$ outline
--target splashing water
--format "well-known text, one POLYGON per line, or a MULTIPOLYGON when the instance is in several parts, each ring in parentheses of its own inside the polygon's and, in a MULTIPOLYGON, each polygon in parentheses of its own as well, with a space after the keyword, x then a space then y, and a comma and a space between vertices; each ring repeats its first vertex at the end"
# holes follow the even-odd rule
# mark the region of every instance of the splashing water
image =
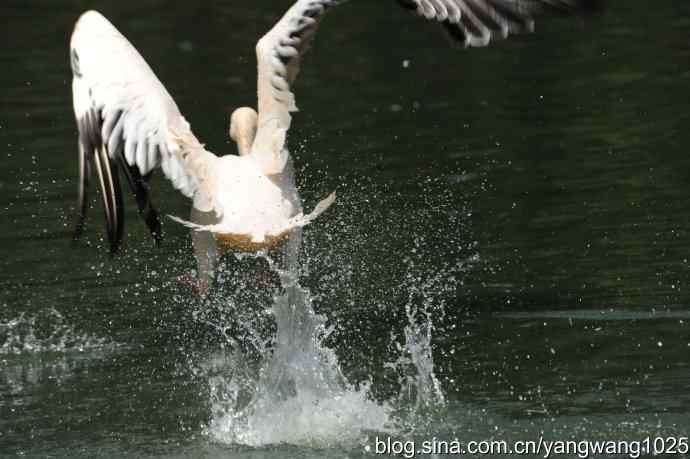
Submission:
POLYGON ((445 398, 440 383, 435 374, 431 342, 434 328, 431 312, 427 309, 420 311, 410 303, 407 303, 405 308, 408 322, 404 329, 405 340, 403 345, 397 344, 398 349, 410 357, 401 356, 397 359, 396 366, 405 365, 411 365, 414 371, 404 377, 404 386, 406 394, 414 394, 415 408, 441 406, 445 405, 445 398))
POLYGON ((0 354, 19 354, 28 353, 82 351, 98 349, 112 344, 105 339, 76 331, 74 327, 68 323, 62 314, 54 308, 46 308, 33 315, 22 313, 17 317, 0 323, 0 354))
POLYGON ((401 288, 408 292, 404 310, 406 322, 403 331, 403 341, 392 332, 390 342, 399 355, 396 360, 383 365, 396 371, 401 375, 399 381, 401 389, 400 402, 411 406, 409 419, 402 420, 407 430, 414 430, 415 426, 431 411, 445 406, 445 396, 435 370, 432 345, 432 341, 436 327, 435 323, 443 323, 445 316, 445 303, 442 298, 443 294, 454 289, 456 285, 454 275, 465 270, 466 266, 476 261, 474 256, 453 265, 446 265, 426 276, 418 274, 415 261, 409 257, 405 260, 406 272, 405 280, 401 288))
MULTIPOLYGON (((271 269, 278 273, 283 292, 275 297, 271 310, 277 327, 272 350, 263 352, 265 360, 259 372, 258 382, 254 388, 248 386, 246 377, 252 372, 235 368, 233 377, 214 376, 210 381, 215 415, 207 431, 211 437, 222 442, 257 446, 282 443, 325 447, 346 444, 362 444, 366 439, 366 433, 370 431, 382 432, 391 430, 391 407, 386 404, 379 404, 372 400, 366 384, 355 387, 349 383, 342 373, 335 353, 323 344, 332 330, 326 327, 326 318, 314 312, 310 292, 299 285, 295 255, 300 242, 291 240, 292 248, 287 251, 287 269, 280 269, 267 257, 271 269), (242 407, 247 393, 251 393, 248 403, 242 407)), ((225 363, 237 365, 237 359, 232 359, 225 363)))
MULTIPOLYGON (((392 236, 412 238, 413 249, 402 265, 404 272, 402 279, 392 279, 395 291, 405 294, 402 327, 397 335, 392 331, 389 348, 394 360, 381 364, 399 375, 400 394, 386 397, 384 402, 375 402, 372 393, 373 377, 353 385, 342 372, 337 356, 325 343, 335 330, 327 325, 326 317, 314 312, 312 292, 299 284, 299 276, 305 268, 298 263, 301 235, 291 239, 281 266, 270 258, 261 256, 279 278, 280 292, 271 300, 270 315, 275 323, 273 339, 265 342, 254 333, 255 323, 243 321, 259 358, 253 363, 239 352, 225 348, 207 361, 205 372, 210 387, 212 414, 206 433, 213 439, 223 443, 256 446, 283 444, 318 447, 357 447, 365 445, 372 434, 381 433, 391 435, 410 433, 430 421, 445 404, 445 396, 435 370, 432 343, 434 335, 446 329, 444 296, 453 296, 460 282, 455 278, 477 261, 473 256, 444 261, 428 258, 428 251, 435 238, 446 243, 449 235, 459 235, 457 220, 451 222, 452 231, 419 232, 419 227, 428 223, 433 213, 444 213, 445 209, 433 201, 422 213, 408 215, 409 231, 397 231, 392 236)), ((362 280, 351 274, 385 272, 390 260, 366 253, 367 258, 354 256, 356 261, 365 260, 370 264, 352 266, 353 248, 347 241, 341 246, 328 245, 328 253, 323 256, 309 257, 306 262, 331 260, 327 265, 336 265, 335 274, 326 276, 330 292, 362 288, 362 280)), ((355 249, 384 246, 366 238, 381 236, 381 232, 373 232, 365 238, 354 238, 355 249)), ((394 312, 401 304, 394 294, 375 302, 394 312)), ((355 204, 351 208, 369 210, 367 203, 355 204)), ((452 203, 448 196, 429 194, 452 203)), ((367 301, 355 295, 353 301, 367 301)), ((379 222, 381 227, 396 225, 379 222)), ((244 314, 241 309, 229 315, 244 314)))
POLYGON ((215 412, 207 431, 213 439, 226 443, 258 446, 281 443, 317 447, 364 445, 370 432, 391 434, 412 430, 424 423, 428 413, 445 405, 445 396, 435 372, 432 344, 435 329, 434 320, 442 323, 444 315, 443 301, 438 298, 454 286, 452 276, 473 260, 465 260, 452 267, 446 266, 424 279, 417 275, 414 263, 408 259, 406 280, 399 287, 407 291, 408 299, 405 305, 406 323, 401 337, 392 336, 391 342, 399 356, 394 362, 384 365, 400 373, 401 393, 397 399, 379 403, 372 401, 369 384, 351 385, 342 373, 336 354, 323 344, 333 330, 327 326, 325 317, 314 312, 310 291, 299 285, 295 270, 280 270, 267 258, 270 265, 279 275, 283 292, 275 297, 271 310, 276 323, 276 330, 272 348, 264 346, 261 353, 265 360, 258 372, 253 372, 239 354, 216 355, 214 362, 216 374, 209 379, 215 412), (409 408, 400 410, 401 405, 409 408))

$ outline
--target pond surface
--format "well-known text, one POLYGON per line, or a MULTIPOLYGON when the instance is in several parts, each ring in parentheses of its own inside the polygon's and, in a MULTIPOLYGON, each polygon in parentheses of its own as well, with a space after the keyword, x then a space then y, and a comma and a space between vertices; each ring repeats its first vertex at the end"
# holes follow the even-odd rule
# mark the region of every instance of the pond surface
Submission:
MULTIPOLYGON (((70 240, 77 188, 76 128, 71 107, 68 41, 75 20, 84 9, 97 7, 134 43, 172 94, 200 140, 219 155, 236 151, 227 134, 229 114, 237 106, 255 104, 254 43, 290 5, 290 1, 186 2, 144 0, 136 2, 5 0, 0 6, 4 45, 0 50, 0 141, 3 163, 0 173, 0 457, 369 457, 376 438, 470 440, 631 440, 690 435, 690 56, 690 4, 668 0, 613 2, 597 15, 583 18, 542 17, 534 33, 471 50, 453 49, 436 27, 384 2, 353 1, 332 11, 325 19, 295 87, 298 105, 289 140, 306 209, 333 189, 338 191, 337 204, 304 231, 299 278, 277 280, 266 259, 227 256, 214 297, 203 301, 176 279, 195 269, 188 231, 166 219, 164 244, 154 248, 130 198, 123 254, 109 257, 100 205, 95 199, 83 241, 70 240)), ((153 182, 155 200, 163 214, 186 215, 190 203, 158 175, 153 182)))

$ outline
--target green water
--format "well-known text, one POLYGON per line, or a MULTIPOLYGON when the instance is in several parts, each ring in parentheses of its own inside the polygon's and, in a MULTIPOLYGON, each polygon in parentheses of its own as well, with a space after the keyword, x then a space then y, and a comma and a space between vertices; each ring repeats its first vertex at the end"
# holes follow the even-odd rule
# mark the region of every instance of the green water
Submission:
MULTIPOLYGON (((394 404, 402 438, 519 439, 628 439, 690 435, 690 204, 690 114, 690 5, 680 2, 613 1, 600 14, 585 18, 541 18, 533 35, 514 37, 485 49, 453 50, 436 27, 386 3, 359 0, 335 9, 324 21, 295 87, 300 113, 295 115, 289 140, 306 209, 335 188, 339 202, 305 231, 302 285, 309 288, 313 306, 333 328, 325 343, 336 353, 342 373, 352 384, 369 383, 372 401, 394 404), (402 397, 401 374, 388 365, 406 353, 396 348, 407 324, 406 305, 431 314, 434 368, 445 402, 424 411, 402 397)), ((100 204, 94 201, 84 241, 70 241, 77 185, 76 127, 72 115, 68 39, 77 16, 87 8, 98 8, 135 44, 171 93, 201 141, 217 154, 235 152, 227 134, 229 114, 236 106, 256 104, 253 45, 289 5, 290 1, 212 2, 65 2, 5 0, 0 6, 4 47, 0 48, 0 158, 0 248, 0 457, 375 457, 363 450, 368 439, 337 445, 303 442, 246 446, 220 441, 208 432, 215 418, 208 357, 223 354, 223 339, 199 317, 219 311, 219 303, 204 304, 175 279, 195 268, 187 230, 166 220, 164 244, 155 249, 130 200, 123 254, 109 258, 100 204)), ((265 334, 271 334, 270 315, 260 312, 271 304, 272 291, 255 285, 251 293, 226 288, 220 301, 246 306, 265 334)), ((155 200, 163 214, 186 215, 189 203, 159 176, 153 182, 155 200)), ((230 285, 251 283, 252 262, 227 258, 230 285)), ((235 314, 221 309, 215 319, 230 327, 235 314)))

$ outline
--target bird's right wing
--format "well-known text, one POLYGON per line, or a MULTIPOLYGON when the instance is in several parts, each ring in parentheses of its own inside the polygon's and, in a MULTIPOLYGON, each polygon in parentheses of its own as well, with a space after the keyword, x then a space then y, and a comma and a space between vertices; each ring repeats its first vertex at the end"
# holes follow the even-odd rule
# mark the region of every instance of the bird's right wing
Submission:
POLYGON ((291 120, 290 112, 297 111, 295 100, 291 87, 299 71, 301 57, 307 50, 318 24, 326 10, 332 6, 342 3, 347 0, 297 0, 273 28, 260 39, 256 46, 258 73, 258 129, 251 153, 259 163, 265 174, 274 174, 282 171, 288 158, 284 147, 286 134, 290 126, 291 120))
POLYGON ((212 164, 217 157, 206 151, 196 138, 171 97, 142 57, 123 35, 105 18, 98 12, 88 11, 79 18, 72 35, 70 53, 73 76, 73 104, 79 132, 80 181, 79 186, 79 214, 75 231, 76 238, 82 231, 88 203, 87 194, 92 161, 95 167, 105 209, 108 236, 112 253, 117 251, 123 236, 123 209, 118 170, 123 170, 137 201, 140 212, 156 241, 160 238, 160 223, 158 215, 151 205, 147 180, 154 169, 159 165, 172 184, 186 196, 194 199, 196 207, 203 211, 214 210, 211 190, 213 183, 212 164))
POLYGON ((534 26, 533 16, 547 10, 566 12, 582 9, 593 4, 597 0, 397 0, 401 5, 410 9, 416 10, 418 14, 430 20, 434 20, 441 23, 453 39, 467 47, 479 47, 488 45, 494 37, 506 38, 510 34, 533 30, 534 26))
MULTIPOLYGON (((345 2, 347 0, 297 0, 272 29, 261 38, 256 47, 258 70, 258 127, 255 141, 251 152, 266 174, 280 173, 288 156, 284 148, 286 134, 291 122, 291 112, 297 111, 294 94, 291 87, 298 73, 302 57, 306 51, 325 12, 331 7, 345 2)), ((427 19, 441 23, 453 39, 466 46, 485 46, 495 37, 506 37, 511 33, 533 30, 532 16, 545 10, 568 11, 579 9, 597 0, 397 0, 402 6, 416 11, 427 19)))

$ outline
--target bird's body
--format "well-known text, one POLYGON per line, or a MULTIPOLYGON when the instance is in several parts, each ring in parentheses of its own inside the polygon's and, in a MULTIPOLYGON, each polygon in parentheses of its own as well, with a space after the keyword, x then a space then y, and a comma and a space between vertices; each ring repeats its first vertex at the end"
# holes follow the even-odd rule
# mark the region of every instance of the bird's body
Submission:
MULTIPOLYGON (((285 144, 293 113, 297 108, 291 87, 297 76, 301 60, 325 11, 345 0, 297 0, 278 23, 257 42, 257 110, 245 107, 236 110, 231 117, 230 136, 237 144, 238 155, 217 156, 207 150, 197 139, 172 98, 143 58, 122 34, 98 12, 88 11, 79 18, 71 39, 74 109, 79 129, 80 174, 79 215, 75 234, 81 234, 88 205, 88 183, 94 166, 104 205, 111 251, 117 252, 123 236, 123 206, 118 171, 123 172, 136 199, 140 212, 156 241, 162 236, 158 214, 151 204, 147 178, 158 166, 177 190, 192 200, 191 222, 173 216, 179 222, 191 228, 202 284, 209 285, 221 245, 240 250, 258 251, 277 246, 292 232, 308 224, 334 202, 334 194, 319 202, 311 214, 303 215, 290 156, 285 144)), ((402 5, 442 24, 454 38, 467 46, 484 46, 494 37, 532 29, 532 14, 546 8, 571 9, 588 0, 398 0, 402 5)))
MULTIPOLYGON (((214 160, 213 181, 217 188, 214 194, 217 207, 222 208, 222 214, 215 225, 199 225, 176 218, 176 220, 196 230, 207 229, 230 241, 233 236, 243 236, 255 243, 260 244, 269 237, 280 236, 289 229, 291 220, 300 210, 295 190, 291 183, 284 184, 277 181, 278 176, 270 177, 263 173, 251 158, 244 156, 228 155, 214 160)), ((197 210, 204 207, 195 203, 197 210)))
POLYGON ((256 143, 258 114, 251 108, 239 109, 233 114, 230 135, 238 144, 239 155, 216 156, 197 140, 175 103, 141 56, 119 31, 97 11, 83 13, 71 38, 74 106, 80 133, 80 210, 77 233, 81 232, 87 206, 88 183, 93 162, 104 203, 111 251, 117 251, 123 235, 123 208, 118 171, 122 169, 137 199, 141 213, 155 238, 160 238, 160 221, 150 202, 147 177, 158 165, 179 192, 193 200, 192 221, 171 217, 192 229, 198 259, 202 259, 199 272, 204 284, 209 284, 218 257, 218 247, 249 251, 265 250, 277 246, 293 229, 306 225, 333 202, 334 194, 322 201, 313 214, 303 215, 288 152, 284 147, 285 129, 263 130, 263 145, 256 143))

